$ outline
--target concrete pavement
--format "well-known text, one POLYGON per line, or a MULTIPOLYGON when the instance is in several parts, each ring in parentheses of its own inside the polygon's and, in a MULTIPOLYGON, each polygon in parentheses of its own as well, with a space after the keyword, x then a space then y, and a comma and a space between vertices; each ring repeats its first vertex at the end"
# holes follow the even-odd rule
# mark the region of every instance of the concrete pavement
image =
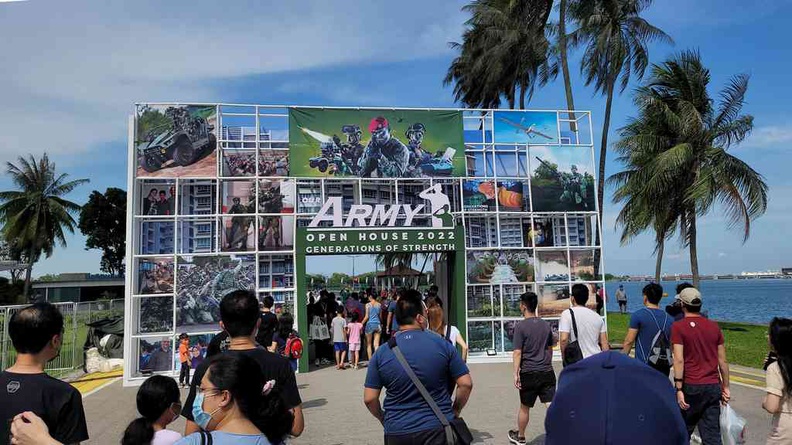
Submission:
MULTIPOLYGON (((382 427, 368 412, 362 402, 363 384, 366 369, 338 371, 331 367, 299 375, 298 379, 306 418, 305 434, 289 442, 297 445, 320 444, 382 444, 382 427)), ((493 444, 508 444, 507 431, 515 426, 519 399, 511 379, 511 364, 470 364, 475 387, 468 407, 462 413, 475 436, 476 443, 493 444)), ((136 416, 135 399, 137 388, 125 388, 117 381, 85 397, 84 402, 91 439, 86 443, 103 445, 118 443, 125 427, 136 416)), ((760 408, 764 392, 760 389, 744 386, 735 381, 732 387, 732 404, 735 410, 747 420, 749 432, 748 444, 763 444, 770 430, 770 416, 760 408)), ((545 408, 541 406, 531 410, 532 417, 526 435, 531 444, 543 444, 545 408)), ((752 383, 758 383, 761 371, 742 369, 740 376, 747 377, 742 371, 756 374, 752 383)), ((171 428, 183 432, 184 421, 179 419, 171 428)))

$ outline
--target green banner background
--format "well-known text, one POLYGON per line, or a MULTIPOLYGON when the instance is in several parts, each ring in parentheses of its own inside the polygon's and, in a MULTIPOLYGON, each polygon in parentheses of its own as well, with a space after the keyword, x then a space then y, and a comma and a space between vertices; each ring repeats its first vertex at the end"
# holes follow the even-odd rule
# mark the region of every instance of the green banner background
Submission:
POLYGON ((339 176, 321 172, 316 168, 311 168, 309 164, 310 158, 321 156, 320 143, 302 131, 301 127, 330 136, 337 135, 344 143, 346 139, 340 128, 345 125, 358 125, 362 132, 361 145, 366 146, 370 140, 369 123, 378 116, 384 116, 389 122, 392 135, 407 146, 408 142, 405 132, 412 124, 421 123, 425 125, 426 131, 422 145, 424 151, 433 155, 438 151, 445 151, 448 146, 456 150, 452 162, 453 167, 450 177, 464 177, 466 173, 463 132, 462 113, 457 111, 346 109, 318 109, 297 107, 289 110, 290 175, 298 177, 316 177, 339 176))

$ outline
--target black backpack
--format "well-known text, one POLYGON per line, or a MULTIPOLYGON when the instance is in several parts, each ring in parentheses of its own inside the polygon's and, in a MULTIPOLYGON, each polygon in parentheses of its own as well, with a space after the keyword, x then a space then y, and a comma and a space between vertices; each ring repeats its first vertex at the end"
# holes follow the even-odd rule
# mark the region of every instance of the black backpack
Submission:
POLYGON ((673 357, 671 344, 663 328, 665 327, 668 320, 668 315, 666 312, 663 326, 660 325, 651 310, 645 308, 650 314, 656 325, 658 330, 653 339, 648 354, 645 350, 644 352, 640 342, 637 342, 646 360, 647 365, 657 370, 665 375, 668 375, 673 364, 673 357))
POLYGON ((575 339, 574 341, 570 341, 564 351, 562 359, 563 361, 563 368, 577 362, 583 360, 583 354, 578 341, 578 331, 575 317, 573 309, 571 307, 569 310, 571 317, 575 339))

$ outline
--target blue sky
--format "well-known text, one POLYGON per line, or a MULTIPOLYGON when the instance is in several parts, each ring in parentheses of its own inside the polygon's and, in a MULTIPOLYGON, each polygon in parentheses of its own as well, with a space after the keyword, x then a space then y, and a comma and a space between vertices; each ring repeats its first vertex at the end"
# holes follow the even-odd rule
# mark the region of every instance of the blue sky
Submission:
MULTIPOLYGON (((32 0, 18 3, 0 3, 0 59, 6 61, 0 73, 0 161, 14 160, 20 154, 49 152, 62 172, 91 179, 91 184, 74 192, 70 199, 83 203, 91 191, 112 186, 126 188, 126 150, 127 118, 135 101, 183 101, 369 106, 454 106, 451 90, 441 83, 453 54, 446 42, 459 40, 465 15, 459 11, 464 1, 336 2, 314 1, 238 1, 221 6, 215 1, 170 1, 107 2, 32 0)), ((697 48, 712 71, 713 89, 722 86, 732 74, 746 72, 752 76, 746 111, 756 117, 754 135, 734 152, 762 173, 771 187, 768 213, 754 224, 751 239, 742 245, 740 233, 727 230, 722 214, 715 212, 701 221, 700 263, 703 273, 772 269, 792 265, 788 253, 792 245, 786 229, 792 222, 792 176, 787 173, 792 132, 791 91, 787 80, 789 69, 788 18, 792 12, 792 1, 662 0, 650 9, 646 17, 674 37, 675 46, 652 46, 651 57, 656 63, 677 50, 697 48)), ((645 236, 622 248, 612 227, 618 208, 605 204, 605 270, 617 273, 650 273, 654 268, 651 240, 645 236)), ((84 250, 84 237, 77 235, 68 238, 69 246, 36 265, 34 275, 59 272, 98 271, 100 252, 84 250)), ((576 58, 572 63, 576 107, 593 113, 595 140, 599 145, 604 101, 581 83, 576 58)), ((565 107, 562 85, 558 82, 538 91, 528 106, 533 109, 565 107)), ((666 250, 665 272, 688 272, 687 252, 673 242, 666 250)), ((633 112, 629 91, 615 99, 612 132, 633 112)), ((608 162, 608 175, 618 170, 611 153, 608 162)), ((0 175, 0 189, 11 187, 7 178, 0 175)))

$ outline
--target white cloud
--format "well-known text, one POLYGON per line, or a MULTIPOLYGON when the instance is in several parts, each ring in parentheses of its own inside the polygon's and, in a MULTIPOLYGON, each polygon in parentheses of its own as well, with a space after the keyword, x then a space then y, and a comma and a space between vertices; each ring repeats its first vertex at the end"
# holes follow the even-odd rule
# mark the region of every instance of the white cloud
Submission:
POLYGON ((787 148, 792 141, 792 123, 782 125, 777 125, 763 126, 755 128, 751 135, 743 144, 747 147, 755 147, 762 148, 766 147, 773 148, 787 148))
POLYGON ((214 1, 172 1, 103 2, 42 0, 4 8, 0 18, 0 37, 6 44, 0 47, 0 58, 7 62, 0 72, 0 116, 5 131, 0 132, 0 161, 21 153, 44 151, 79 154, 97 143, 126 138, 126 118, 134 102, 157 101, 220 101, 222 80, 260 74, 301 70, 327 66, 411 60, 448 52, 447 41, 457 40, 465 17, 459 11, 462 2, 421 2, 414 0, 395 3, 308 0, 299 2, 238 2, 221 5, 214 1))

